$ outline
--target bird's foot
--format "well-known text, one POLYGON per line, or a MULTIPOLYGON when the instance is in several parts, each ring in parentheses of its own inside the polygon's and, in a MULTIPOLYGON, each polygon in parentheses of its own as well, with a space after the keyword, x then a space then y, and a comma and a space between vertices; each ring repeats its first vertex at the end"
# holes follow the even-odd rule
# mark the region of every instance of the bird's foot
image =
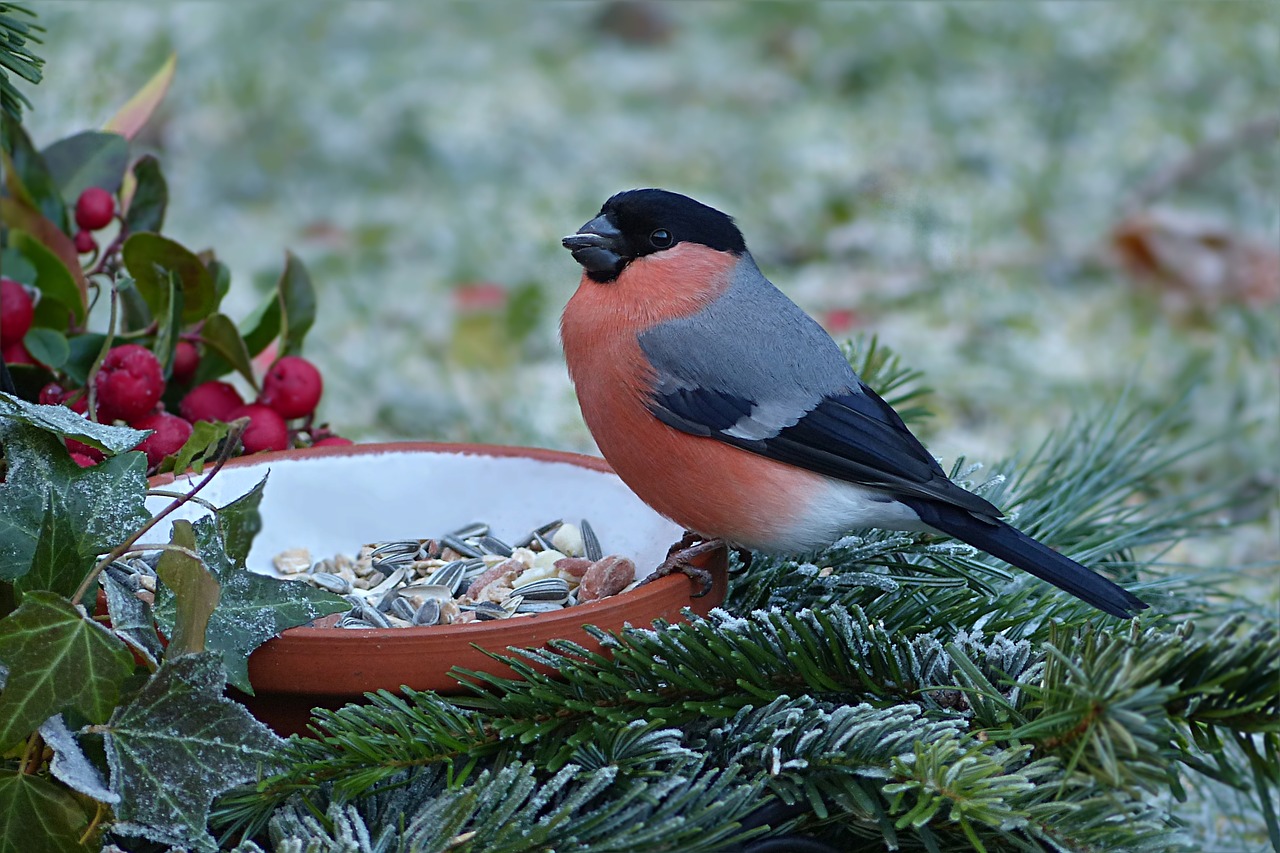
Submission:
POLYGON ((716 538, 706 539, 691 531, 686 531, 680 540, 669 548, 667 558, 640 585, 646 584, 662 577, 681 572, 700 585, 700 591, 694 594, 695 598, 703 597, 710 592, 713 581, 711 573, 697 565, 695 561, 704 555, 726 546, 724 541, 716 538))

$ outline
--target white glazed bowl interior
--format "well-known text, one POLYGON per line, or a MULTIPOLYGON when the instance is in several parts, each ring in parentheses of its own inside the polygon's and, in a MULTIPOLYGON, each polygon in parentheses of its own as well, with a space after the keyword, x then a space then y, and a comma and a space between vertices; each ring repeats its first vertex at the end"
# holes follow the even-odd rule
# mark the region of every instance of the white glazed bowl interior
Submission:
MULTIPOLYGON (((345 454, 266 458, 223 468, 198 495, 219 507, 248 492, 263 476, 269 474, 261 505, 263 524, 246 562, 249 570, 275 576, 272 557, 285 549, 307 547, 313 561, 342 553, 354 555, 362 544, 399 539, 438 537, 476 520, 489 523, 495 536, 510 542, 557 518, 576 523, 587 518, 606 552, 632 557, 643 576, 664 560, 668 547, 682 536, 680 527, 651 510, 613 474, 563 462, 517 456, 446 452, 362 445, 345 454)), ((207 512, 191 501, 160 522, 147 539, 168 541, 172 518, 196 519, 207 512)), ((200 478, 184 474, 166 489, 184 492, 200 478)), ((163 508, 172 499, 153 497, 146 504, 153 513, 163 508)))

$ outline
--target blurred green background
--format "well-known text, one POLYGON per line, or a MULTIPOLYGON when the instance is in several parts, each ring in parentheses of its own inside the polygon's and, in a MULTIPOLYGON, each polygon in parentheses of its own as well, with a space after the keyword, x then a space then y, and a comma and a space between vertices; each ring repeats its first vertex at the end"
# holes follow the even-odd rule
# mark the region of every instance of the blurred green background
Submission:
MULTIPOLYGON (((986 461, 1032 450, 1051 430, 1123 393, 1153 413, 1173 405, 1186 415, 1182 438, 1210 443, 1167 482, 1235 504, 1227 520, 1249 522, 1215 541, 1183 544, 1165 559, 1200 567, 1243 566, 1232 580, 1271 613, 1278 607, 1280 457, 1280 208, 1276 92, 1280 91, 1280 28, 1273 3, 554 3, 520 4, 84 2, 34 2, 45 33, 46 81, 24 90, 35 104, 25 123, 39 145, 103 122, 176 50, 177 80, 141 142, 159 154, 171 187, 166 234, 194 249, 212 247, 235 275, 225 313, 243 319, 274 280, 290 247, 311 267, 321 308, 306 351, 327 379, 320 415, 340 433, 362 440, 401 438, 511 442, 591 451, 556 342, 556 317, 578 282, 578 268, 559 244, 617 190, 655 185, 690 194, 735 215, 765 273, 841 338, 876 333, 934 388, 922 437, 947 466, 959 454, 986 461), (1114 249, 1117 232, 1129 251, 1127 267, 1114 249)), ((1234 810, 1207 795, 1179 809, 1208 838, 1230 833, 1234 810)))
POLYGON ((306 351, 327 377, 321 416, 351 438, 469 439, 591 449, 558 350, 555 321, 579 274, 557 239, 587 220, 613 191, 652 184, 690 194, 735 215, 765 273, 841 337, 873 332, 928 377, 936 417, 922 428, 935 454, 992 459, 1031 447, 1089 401, 1130 393, 1152 408, 1176 403, 1185 375, 1201 378, 1185 405, 1197 429, 1234 434, 1204 465, 1240 467, 1261 495, 1274 495, 1278 413, 1275 295, 1245 303, 1224 284, 1208 298, 1180 299, 1166 274, 1141 279, 1117 265, 1110 236, 1124 216, 1153 206, 1192 223, 1180 239, 1212 256, 1213 237, 1274 251, 1280 231, 1276 132, 1263 133, 1178 180, 1159 182, 1205 147, 1273 114, 1280 81, 1280 30, 1270 3, 831 4, 731 3, 214 3, 46 2, 33 5, 45 27, 46 81, 24 89, 36 105, 26 122, 39 145, 104 121, 175 50, 178 78, 142 142, 159 153, 171 186, 167 233, 192 248, 213 247, 235 275, 226 313, 243 318, 278 274, 286 246, 308 262, 319 290, 320 314, 306 351))

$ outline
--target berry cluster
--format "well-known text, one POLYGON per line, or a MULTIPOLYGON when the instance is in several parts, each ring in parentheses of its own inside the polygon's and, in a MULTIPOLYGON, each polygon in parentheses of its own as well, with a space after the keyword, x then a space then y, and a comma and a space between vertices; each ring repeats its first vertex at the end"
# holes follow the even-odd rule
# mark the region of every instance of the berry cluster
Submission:
MULTIPOLYGON (((135 448, 145 453, 152 472, 189 440, 198 421, 225 422, 248 418, 241 440, 244 453, 352 443, 312 423, 324 386, 316 366, 294 354, 274 359, 261 377, 257 398, 248 404, 234 386, 215 377, 228 367, 216 360, 201 371, 202 351, 208 344, 201 335, 206 316, 186 317, 166 367, 150 346, 159 343, 162 322, 158 317, 125 331, 133 341, 111 347, 94 367, 82 363, 80 371, 56 369, 53 361, 38 357, 48 349, 28 349, 33 325, 48 338, 51 330, 43 328, 61 305, 44 306, 41 300, 50 295, 9 277, 0 277, 0 354, 7 365, 28 365, 36 382, 29 383, 29 394, 43 382, 38 398, 41 403, 66 406, 101 423, 123 423, 151 434, 135 448)), ((129 228, 113 194, 104 188, 90 187, 79 195, 74 210, 76 251, 92 255, 85 272, 113 274, 118 269, 129 228), (120 232, 100 255, 93 234, 120 219, 120 232)), ((68 439, 67 448, 82 467, 97 464, 104 456, 96 448, 68 439)), ((170 260, 172 253, 187 251, 170 243, 158 262, 170 260)), ((88 333, 79 325, 66 336, 88 333)), ((250 373, 246 364, 242 370, 247 379, 250 373)))
MULTIPOLYGON (((261 392, 255 402, 247 405, 236 387, 224 381, 207 381, 188 389, 179 398, 177 415, 166 411, 161 401, 167 386, 159 360, 148 348, 132 343, 110 348, 92 379, 97 408, 97 420, 104 423, 123 422, 135 428, 153 431, 136 449, 146 453, 149 467, 154 470, 166 456, 177 452, 190 437, 196 421, 228 422, 244 417, 250 421, 242 436, 244 453, 288 449, 304 430, 310 434, 312 447, 352 443, 348 440, 309 426, 322 392, 321 374, 309 361, 297 356, 285 356, 274 363, 263 379, 261 392), (288 420, 306 419, 304 426, 290 430, 288 420)), ((179 388, 191 379, 199 363, 199 349, 189 341, 181 341, 177 347, 169 381, 179 388)), ((51 382, 40 391, 40 403, 65 405, 87 416, 88 396, 83 390, 70 390, 51 382)), ((83 466, 95 465, 103 457, 96 449, 70 439, 66 444, 74 459, 83 466)))

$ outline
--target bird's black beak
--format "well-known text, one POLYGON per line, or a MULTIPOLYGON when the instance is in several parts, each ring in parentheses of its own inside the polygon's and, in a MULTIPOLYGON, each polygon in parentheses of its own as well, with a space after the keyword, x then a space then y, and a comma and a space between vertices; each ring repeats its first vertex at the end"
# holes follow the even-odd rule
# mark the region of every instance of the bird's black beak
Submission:
POLYGON ((562 245, 571 251, 573 257, 593 278, 603 281, 612 279, 626 263, 624 237, 615 225, 604 214, 584 224, 577 233, 562 238, 562 245))

